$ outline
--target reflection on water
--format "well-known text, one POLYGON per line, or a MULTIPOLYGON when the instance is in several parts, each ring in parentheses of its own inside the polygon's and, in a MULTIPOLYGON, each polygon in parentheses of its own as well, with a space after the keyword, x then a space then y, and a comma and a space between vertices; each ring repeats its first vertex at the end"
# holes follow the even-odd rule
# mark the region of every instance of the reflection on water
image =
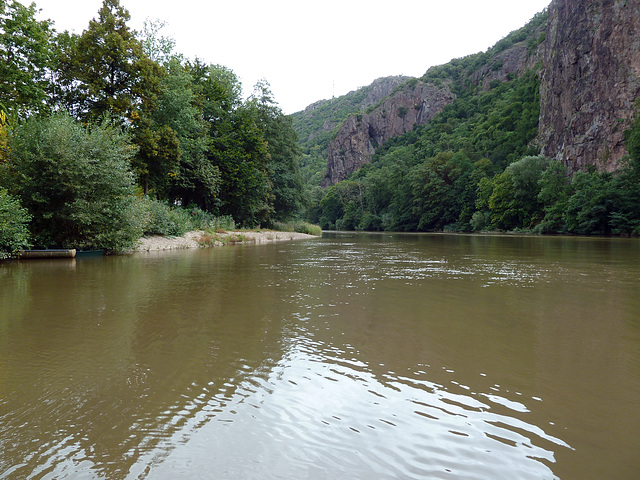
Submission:
POLYGON ((462 478, 466 479, 631 478, 640 470, 638 429, 640 400, 639 243, 633 240, 417 235, 326 234, 323 239, 297 243, 235 247, 66 262, 0 263, 0 479, 26 478, 139 479, 208 478, 260 479, 267 478, 462 478))
MULTIPOLYGON (((159 462, 144 457, 141 465, 155 465, 146 471, 153 478, 176 478, 194 471, 207 471, 215 478, 327 478, 349 472, 349 478, 473 478, 552 478, 551 470, 539 460, 554 461, 552 451, 545 449, 550 445, 568 447, 563 441, 550 436, 541 429, 516 418, 528 409, 521 403, 509 401, 501 396, 476 394, 460 384, 455 389, 424 380, 428 367, 406 378, 389 372, 380 379, 365 365, 349 357, 349 351, 340 351, 312 341, 304 341, 270 372, 267 378, 251 377, 242 382, 226 411, 216 410, 217 400, 209 403, 212 422, 193 429, 194 435, 185 442, 173 437, 168 443, 169 454, 159 462), (233 431, 220 425, 233 422, 233 431), (247 460, 251 462, 251 470, 247 473, 247 460)), ((139 472, 134 470, 130 478, 136 478, 139 472)))

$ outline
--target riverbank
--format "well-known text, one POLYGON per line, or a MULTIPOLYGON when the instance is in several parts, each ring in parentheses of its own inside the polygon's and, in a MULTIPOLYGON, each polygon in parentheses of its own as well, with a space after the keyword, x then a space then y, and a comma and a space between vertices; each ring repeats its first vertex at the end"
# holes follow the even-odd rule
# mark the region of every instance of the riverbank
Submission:
POLYGON ((295 232, 287 232, 267 230, 263 231, 233 231, 218 233, 212 235, 202 231, 191 231, 180 237, 160 236, 152 236, 139 239, 137 246, 131 252, 144 252, 183 249, 187 249, 207 247, 241 243, 253 243, 260 244, 317 238, 317 236, 295 232))

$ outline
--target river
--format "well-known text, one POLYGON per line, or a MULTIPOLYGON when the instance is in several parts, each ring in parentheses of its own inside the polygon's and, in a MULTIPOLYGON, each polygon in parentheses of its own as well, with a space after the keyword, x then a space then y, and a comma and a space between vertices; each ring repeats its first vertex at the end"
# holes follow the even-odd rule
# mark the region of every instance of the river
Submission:
POLYGON ((325 233, 322 239, 264 245, 248 245, 114 257, 0 263, 0 479, 350 479, 640 479, 640 241, 631 239, 458 235, 325 233))

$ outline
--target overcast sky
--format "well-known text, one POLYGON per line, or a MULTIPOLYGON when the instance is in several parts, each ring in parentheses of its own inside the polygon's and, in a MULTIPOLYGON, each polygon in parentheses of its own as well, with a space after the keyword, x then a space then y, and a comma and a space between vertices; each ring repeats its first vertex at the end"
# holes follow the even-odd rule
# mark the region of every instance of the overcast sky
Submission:
MULTIPOLYGON (((120 0, 131 15, 130 27, 139 31, 146 18, 163 20, 168 24, 164 32, 176 40, 176 51, 190 58, 198 57, 210 64, 221 64, 233 70, 242 82, 245 94, 250 94, 256 81, 264 77, 270 84, 275 98, 285 113, 293 113, 318 100, 340 96, 383 76, 398 75, 420 76, 431 66, 445 63, 452 59, 485 50, 512 31, 521 27, 536 14, 548 6, 549 0, 321 0, 120 0)), ((36 6, 42 10, 40 17, 52 19, 56 29, 80 32, 87 28, 89 20, 96 16, 103 0, 35 0, 36 6)))

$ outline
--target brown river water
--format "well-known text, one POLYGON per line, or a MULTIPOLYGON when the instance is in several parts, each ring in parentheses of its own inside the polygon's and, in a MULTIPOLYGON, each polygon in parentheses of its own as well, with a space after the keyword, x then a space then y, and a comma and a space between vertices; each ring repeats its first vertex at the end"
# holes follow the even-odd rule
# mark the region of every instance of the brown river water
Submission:
POLYGON ((265 245, 240 245, 209 249, 69 260, 0 262, 0 479, 356 479, 640 479, 640 241, 635 239, 327 233, 320 239, 265 245))

